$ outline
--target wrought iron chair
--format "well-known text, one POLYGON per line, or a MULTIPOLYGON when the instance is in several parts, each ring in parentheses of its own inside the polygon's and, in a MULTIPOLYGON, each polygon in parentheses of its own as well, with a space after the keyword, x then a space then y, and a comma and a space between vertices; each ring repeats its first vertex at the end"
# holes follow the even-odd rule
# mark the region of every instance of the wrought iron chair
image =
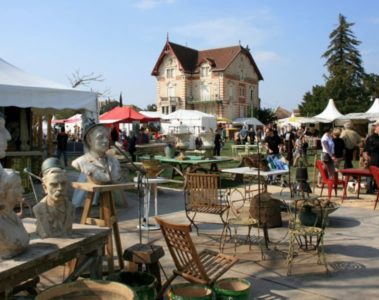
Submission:
MULTIPOLYGON (((231 214, 227 221, 229 226, 232 226, 234 229, 234 253, 235 255, 237 250, 238 234, 238 228, 243 226, 248 228, 248 233, 246 239, 249 243, 249 249, 250 251, 253 239, 251 235, 251 231, 253 227, 257 227, 257 238, 259 242, 260 247, 262 256, 264 259, 263 251, 261 243, 260 234, 260 229, 262 225, 259 221, 259 216, 257 216, 256 206, 255 208, 256 201, 254 201, 254 193, 259 191, 257 189, 253 189, 251 185, 246 185, 245 188, 244 195, 239 191, 237 191, 241 194, 241 198, 239 199, 230 200, 230 210, 231 214)), ((224 248, 226 237, 224 237, 221 249, 222 251, 224 248)), ((257 209, 260 210, 260 207, 257 209)))
POLYGON ((170 253, 174 261, 176 269, 173 271, 173 275, 169 277, 163 286, 157 298, 158 299, 162 296, 164 292, 174 279, 179 276, 192 283, 196 283, 208 285, 213 285, 217 279, 230 269, 239 259, 235 257, 230 256, 207 249, 205 249, 198 253, 190 235, 191 229, 191 225, 183 225, 170 223, 158 217, 154 217, 159 225, 168 247, 170 253))
POLYGON ((289 229, 288 227, 290 241, 289 242, 289 247, 287 259, 287 275, 290 275, 292 271, 292 265, 295 257, 296 249, 308 252, 315 252, 318 257, 317 264, 324 264, 327 273, 329 272, 326 261, 324 250, 324 238, 325 228, 327 223, 328 213, 327 209, 324 209, 320 200, 303 200, 294 200, 294 206, 287 205, 289 213, 289 229))

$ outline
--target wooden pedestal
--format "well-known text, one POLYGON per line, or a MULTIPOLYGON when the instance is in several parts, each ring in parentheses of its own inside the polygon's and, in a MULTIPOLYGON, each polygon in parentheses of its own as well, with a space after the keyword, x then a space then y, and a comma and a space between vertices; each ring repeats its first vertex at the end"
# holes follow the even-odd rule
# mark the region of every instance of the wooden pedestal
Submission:
POLYGON ((103 185, 99 185, 89 182, 73 182, 72 185, 74 188, 84 190, 88 192, 84 205, 81 222, 83 224, 97 225, 103 227, 107 227, 112 230, 108 237, 108 241, 105 248, 108 259, 108 273, 114 273, 113 249, 112 232, 113 231, 120 270, 124 268, 124 263, 122 255, 122 248, 115 205, 112 195, 112 191, 134 189, 135 187, 134 183, 127 183, 103 185), (96 192, 100 192, 100 218, 89 218, 94 196, 96 192))

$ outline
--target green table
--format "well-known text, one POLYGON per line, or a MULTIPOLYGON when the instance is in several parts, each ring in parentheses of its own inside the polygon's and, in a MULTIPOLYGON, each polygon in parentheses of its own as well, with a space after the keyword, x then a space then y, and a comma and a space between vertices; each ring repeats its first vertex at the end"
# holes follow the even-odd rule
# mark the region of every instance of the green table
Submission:
MULTIPOLYGON (((184 177, 185 172, 194 172, 199 169, 207 171, 219 171, 217 164, 224 162, 230 161, 234 160, 230 157, 217 157, 213 159, 204 159, 200 156, 185 156, 189 159, 184 160, 180 160, 175 158, 170 158, 163 156, 158 155, 153 158, 159 160, 163 164, 170 164, 173 168, 173 172, 172 177, 174 177, 176 171, 180 176, 184 177), (204 168, 204 165, 209 165, 210 163, 210 168, 208 169, 204 168)), ((143 157, 147 159, 149 157, 143 157)))

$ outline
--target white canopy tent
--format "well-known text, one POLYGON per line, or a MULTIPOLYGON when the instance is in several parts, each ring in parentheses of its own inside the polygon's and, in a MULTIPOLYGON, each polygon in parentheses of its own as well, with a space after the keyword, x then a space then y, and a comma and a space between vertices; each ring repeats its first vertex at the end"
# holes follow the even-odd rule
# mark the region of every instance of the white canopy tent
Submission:
POLYGON ((15 106, 24 108, 29 107, 40 108, 67 109, 84 109, 92 112, 97 113, 97 94, 93 92, 83 91, 71 88, 39 77, 25 72, 0 58, 0 106, 15 106))
POLYGON ((162 119, 167 115, 164 115, 161 113, 157 111, 139 111, 139 113, 140 113, 147 117, 152 118, 158 118, 162 119))
POLYGON ((306 117, 300 117, 295 116, 292 112, 292 114, 290 117, 276 120, 279 127, 284 127, 288 125, 290 125, 296 128, 299 128, 302 124, 317 123, 318 121, 312 118, 306 117))
POLYGON ((215 131, 217 125, 217 121, 215 116, 199 111, 195 110, 178 110, 161 118, 170 122, 168 123, 162 122, 162 130, 167 133, 171 131, 176 127, 180 125, 184 125, 188 127, 189 131, 197 135, 201 131, 207 131, 211 130, 215 131))
POLYGON ((337 121, 344 123, 351 120, 361 120, 359 121, 365 120, 374 121, 378 119, 379 119, 379 98, 376 98, 373 103, 371 107, 365 112, 360 112, 350 113, 338 118, 337 121))
POLYGON ((249 117, 251 118, 238 118, 232 121, 234 122, 231 122, 235 125, 239 125, 238 124, 242 125, 247 124, 245 125, 253 126, 256 130, 256 126, 263 126, 264 124, 260 121, 257 119, 253 117, 249 117))
POLYGON ((336 107, 333 99, 329 99, 328 103, 326 107, 323 112, 313 117, 314 120, 323 123, 330 123, 339 118, 343 116, 338 110, 336 107))

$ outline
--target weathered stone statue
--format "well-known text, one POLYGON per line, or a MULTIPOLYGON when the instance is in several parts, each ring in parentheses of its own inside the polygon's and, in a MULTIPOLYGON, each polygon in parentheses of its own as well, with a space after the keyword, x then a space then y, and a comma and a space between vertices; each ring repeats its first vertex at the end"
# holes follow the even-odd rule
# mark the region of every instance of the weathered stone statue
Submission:
POLYGON ((22 198, 23 190, 20 177, 13 169, 2 169, 0 176, 0 251, 0 258, 5 259, 10 258, 19 254, 24 251, 29 243, 29 235, 26 231, 20 218, 15 214, 13 210, 16 204, 22 203, 22 198))
POLYGON ((89 181, 98 184, 106 184, 118 182, 121 176, 119 161, 115 157, 105 154, 109 147, 109 130, 101 124, 94 124, 86 130, 83 140, 89 150, 89 152, 83 155, 72 162, 72 166, 86 175, 89 181))
MULTIPOLYGON (((11 138, 11 136, 8 130, 6 129, 5 124, 5 120, 3 115, 0 111, 0 158, 4 158, 6 155, 5 151, 6 151, 8 142, 11 138)), ((1 168, 3 167, 0 164, 1 168)))
POLYGON ((43 187, 47 195, 36 205, 32 208, 37 220, 37 225, 36 229, 37 233, 41 238, 52 237, 63 237, 68 236, 71 232, 74 218, 75 208, 67 196, 67 186, 68 180, 65 171, 58 167, 53 167, 44 171, 42 181, 43 187))
MULTIPOLYGON (((24 251, 29 243, 29 236, 25 229, 21 220, 13 211, 15 205, 22 202, 22 198, 23 190, 20 177, 14 170, 8 169, 3 169, 0 163, 0 259, 6 259, 17 255, 24 251)), ((5 127, 5 121, 3 116, 0 112, 0 158, 5 157, 5 151, 7 147, 7 143, 10 139, 10 135, 8 131, 5 127)))

